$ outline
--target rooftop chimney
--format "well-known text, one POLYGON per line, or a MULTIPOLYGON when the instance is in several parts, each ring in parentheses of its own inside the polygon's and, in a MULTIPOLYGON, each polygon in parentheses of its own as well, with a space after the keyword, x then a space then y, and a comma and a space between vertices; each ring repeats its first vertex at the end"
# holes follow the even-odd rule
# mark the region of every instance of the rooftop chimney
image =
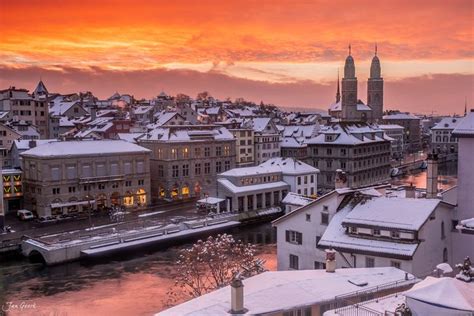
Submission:
POLYGON ((410 183, 410 186, 406 186, 405 189, 405 197, 408 198, 416 198, 415 191, 416 193, 416 186, 413 185, 413 183, 410 183))
POLYGON ((326 272, 333 273, 335 272, 336 266, 336 251, 332 249, 327 249, 326 251, 325 249, 326 255, 326 272))
POLYGON ((29 143, 29 148, 31 149, 36 147, 37 145, 37 144, 36 140, 30 140, 29 143))
POLYGON ((428 154, 427 163, 427 179, 426 198, 430 199, 437 198, 438 190, 438 155, 433 151, 432 153, 428 154))
POLYGON ((95 120, 97 116, 97 109, 96 105, 94 105, 90 108, 91 122, 95 120))
POLYGON ((347 177, 345 173, 341 169, 337 169, 336 171, 335 182, 335 189, 347 188, 348 186, 347 181, 347 177))
POLYGON ((244 307, 244 295, 243 288, 244 286, 239 276, 238 275, 232 280, 231 285, 231 310, 228 312, 231 314, 242 314, 246 312, 246 310, 244 307))

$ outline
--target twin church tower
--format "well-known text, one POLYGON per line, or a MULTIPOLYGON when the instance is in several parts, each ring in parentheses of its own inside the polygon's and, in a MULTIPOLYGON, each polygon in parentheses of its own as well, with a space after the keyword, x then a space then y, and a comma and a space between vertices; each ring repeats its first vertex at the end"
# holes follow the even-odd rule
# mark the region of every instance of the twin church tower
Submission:
POLYGON ((377 55, 377 45, 375 48, 375 54, 372 60, 370 70, 370 76, 367 85, 367 105, 358 99, 358 83, 355 74, 355 65, 353 57, 351 55, 351 47, 349 44, 349 54, 346 59, 344 69, 344 76, 342 80, 342 99, 339 90, 339 77, 338 82, 336 98, 336 103, 330 107, 329 114, 344 121, 353 121, 376 122, 381 121, 383 114, 383 79, 381 76, 381 70, 380 61, 377 55))

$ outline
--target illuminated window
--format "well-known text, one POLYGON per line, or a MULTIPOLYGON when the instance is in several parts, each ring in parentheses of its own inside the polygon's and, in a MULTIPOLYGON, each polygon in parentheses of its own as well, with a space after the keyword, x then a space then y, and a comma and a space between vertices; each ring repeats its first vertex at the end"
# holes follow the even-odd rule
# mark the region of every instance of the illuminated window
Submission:
POLYGON ((146 193, 144 189, 139 189, 136 194, 137 196, 139 206, 146 205, 146 193))
POLYGON ((125 206, 133 206, 134 200, 134 198, 131 192, 129 191, 127 191, 123 199, 123 202, 125 206))
POLYGON ((185 197, 189 197, 189 195, 190 191, 188 186, 183 186, 181 192, 182 196, 185 197))

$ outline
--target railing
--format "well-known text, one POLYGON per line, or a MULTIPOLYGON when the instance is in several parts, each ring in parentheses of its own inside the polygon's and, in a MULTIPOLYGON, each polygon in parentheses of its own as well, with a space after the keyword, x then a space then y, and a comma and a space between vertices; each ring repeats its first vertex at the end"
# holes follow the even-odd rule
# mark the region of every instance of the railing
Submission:
MULTIPOLYGON (((342 308, 353 308, 358 309, 362 306, 358 303, 369 301, 381 296, 381 293, 388 290, 397 288, 398 290, 403 287, 410 285, 414 278, 409 279, 403 279, 373 287, 361 290, 355 291, 341 295, 335 297, 333 303, 331 304, 331 308, 337 311, 342 308)), ((360 314, 363 315, 370 315, 368 314, 360 314)))
POLYGON ((374 310, 362 305, 356 304, 336 309, 336 311, 335 311, 337 315, 350 316, 384 316, 384 314, 385 313, 374 310))

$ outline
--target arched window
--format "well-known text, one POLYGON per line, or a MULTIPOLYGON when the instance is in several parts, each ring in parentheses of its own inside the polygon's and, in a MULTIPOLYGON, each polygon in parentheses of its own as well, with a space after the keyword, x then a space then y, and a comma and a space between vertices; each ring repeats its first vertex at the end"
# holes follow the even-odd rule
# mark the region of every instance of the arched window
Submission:
POLYGON ((448 252, 447 248, 444 248, 443 251, 443 262, 446 262, 444 263, 448 262, 448 252))
POLYGON ((445 227, 444 222, 445 221, 441 222, 441 239, 445 239, 446 238, 445 233, 445 227))

